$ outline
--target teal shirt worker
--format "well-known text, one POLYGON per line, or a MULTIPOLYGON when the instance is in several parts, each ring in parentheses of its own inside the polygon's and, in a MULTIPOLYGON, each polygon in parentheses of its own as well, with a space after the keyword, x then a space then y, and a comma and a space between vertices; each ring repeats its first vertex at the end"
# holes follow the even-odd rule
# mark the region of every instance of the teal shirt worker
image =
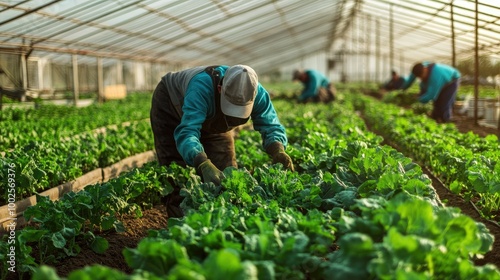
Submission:
POLYGON ((458 70, 448 65, 437 63, 425 62, 415 64, 403 87, 403 91, 407 89, 412 85, 416 78, 420 78, 420 90, 418 100, 422 103, 433 101, 433 107, 432 117, 439 122, 448 122, 451 117, 453 104, 455 101, 460 81, 461 74, 458 70))
POLYGON ((298 99, 299 102, 306 102, 310 101, 327 103, 335 100, 335 90, 329 79, 325 75, 320 72, 316 70, 308 69, 310 70, 295 70, 293 74, 293 80, 297 80, 301 82, 304 86, 302 91, 298 99))
MULTIPOLYGON (((266 90, 258 81, 257 73, 248 65, 217 66, 200 66, 176 72, 170 72, 163 76, 153 94, 150 118, 154 138, 156 155, 160 165, 167 166, 174 162, 182 166, 190 166, 195 167, 198 175, 202 177, 204 183, 212 183, 217 186, 221 185, 224 174, 221 170, 231 166, 237 167, 234 143, 234 129, 252 120, 253 128, 261 134, 263 148, 270 156, 273 163, 281 163, 285 169, 294 171, 292 160, 285 151, 288 142, 284 126, 280 122, 266 90)), ((183 199, 180 195, 180 186, 174 186, 174 192, 167 196, 167 212, 170 217, 182 217, 184 214, 179 206, 183 199)))
MULTIPOLYGON (((182 107, 183 115, 180 124, 175 128, 174 136, 178 151, 186 163, 191 166, 194 166, 194 159, 200 153, 205 152, 200 139, 203 123, 208 119, 212 119, 216 114, 215 93, 212 89, 212 79, 208 73, 202 71, 194 76, 190 81, 185 91, 183 109, 182 107)), ((264 149, 273 143, 278 142, 286 146, 288 140, 283 126, 279 121, 277 114, 271 102, 269 94, 262 85, 258 83, 255 96, 251 110, 250 115, 254 129, 260 132, 264 149)), ((220 66, 214 69, 219 72, 223 78, 229 66, 220 66)))

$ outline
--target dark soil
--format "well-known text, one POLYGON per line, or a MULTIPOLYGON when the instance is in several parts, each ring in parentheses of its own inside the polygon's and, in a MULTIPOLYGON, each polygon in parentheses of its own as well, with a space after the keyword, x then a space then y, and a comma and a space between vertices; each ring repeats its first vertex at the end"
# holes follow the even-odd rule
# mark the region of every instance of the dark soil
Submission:
MULTIPOLYGON (((122 252, 126 248, 136 248, 140 240, 147 236, 149 230, 166 228, 168 217, 166 213, 166 207, 162 204, 149 209, 143 210, 143 217, 139 218, 135 218, 131 216, 124 217, 122 220, 127 231, 122 233, 112 232, 104 233, 100 234, 96 233, 95 234, 106 238, 109 243, 109 247, 104 254, 98 254, 93 251, 87 246, 82 246, 81 251, 77 256, 65 258, 56 264, 50 265, 56 269, 57 273, 60 277, 67 277, 73 271, 90 265, 97 264, 117 269, 126 273, 130 273, 133 271, 127 265, 122 252)), ((21 279, 14 273, 9 273, 7 280, 21 279)), ((32 254, 37 257, 38 253, 34 247, 32 254)))
POLYGON ((143 211, 143 217, 140 218, 128 217, 122 220, 127 232, 121 233, 112 232, 101 236, 107 239, 109 243, 109 249, 103 254, 97 254, 88 247, 84 248, 77 256, 66 259, 55 266, 57 270, 58 275, 62 277, 67 277, 70 272, 77 269, 82 268, 87 265, 97 264, 118 269, 126 273, 133 272, 126 263, 122 251, 126 248, 136 248, 140 240, 147 236, 149 230, 165 228, 167 224, 168 217, 166 213, 166 207, 162 204, 143 211))

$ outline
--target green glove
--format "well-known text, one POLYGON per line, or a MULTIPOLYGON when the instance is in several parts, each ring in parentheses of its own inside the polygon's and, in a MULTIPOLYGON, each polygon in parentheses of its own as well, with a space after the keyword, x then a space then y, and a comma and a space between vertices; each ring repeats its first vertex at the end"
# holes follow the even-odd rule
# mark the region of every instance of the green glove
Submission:
POLYGON ((211 182, 215 184, 216 185, 220 185, 223 178, 225 178, 224 174, 212 163, 210 159, 207 158, 205 153, 199 153, 201 154, 197 155, 194 161, 195 165, 197 168, 202 177, 204 183, 208 183, 211 182))
POLYGON ((272 157, 273 163, 273 164, 278 163, 282 163, 283 167, 291 171, 294 171, 293 163, 292 160, 289 155, 285 152, 283 144, 279 142, 275 142, 271 144, 266 148, 266 152, 272 157))

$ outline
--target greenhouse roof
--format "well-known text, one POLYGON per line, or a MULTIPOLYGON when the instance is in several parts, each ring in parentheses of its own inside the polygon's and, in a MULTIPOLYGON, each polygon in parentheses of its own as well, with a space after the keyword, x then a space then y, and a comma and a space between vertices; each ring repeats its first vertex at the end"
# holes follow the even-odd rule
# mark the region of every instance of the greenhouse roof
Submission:
MULTIPOLYGON (((406 0, 310 0, 306 1, 286 0, 240 0, 234 1, 180 0, 176 1, 156 0, 33 0, 13 1, 0 1, 0 50, 30 53, 37 56, 57 59, 62 53, 93 57, 115 58, 186 65, 248 63, 261 72, 295 62, 306 56, 318 53, 325 53, 332 58, 339 54, 351 52, 402 57, 409 59, 425 59, 450 60, 452 51, 451 11, 453 6, 453 23, 457 57, 468 57, 473 55, 475 43, 476 6, 474 1, 406 0)), ((478 5, 478 43, 481 53, 500 57, 500 10, 497 0, 479 0, 478 5)))

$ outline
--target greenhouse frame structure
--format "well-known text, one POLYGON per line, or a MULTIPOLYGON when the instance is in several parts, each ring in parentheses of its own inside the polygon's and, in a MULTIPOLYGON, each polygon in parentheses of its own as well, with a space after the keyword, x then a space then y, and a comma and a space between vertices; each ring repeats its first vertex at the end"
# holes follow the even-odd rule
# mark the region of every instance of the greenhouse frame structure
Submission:
MULTIPOLYGON (((0 80, 1 92, 20 99, 32 96, 54 96, 59 92, 71 92, 76 103, 80 92, 95 92, 101 99, 106 85, 125 84, 128 90, 152 90, 161 76, 168 72, 196 65, 225 64, 247 64, 253 67, 263 79, 289 79, 294 68, 315 68, 326 73, 335 82, 343 76, 358 82, 380 82, 388 78, 391 70, 407 74, 416 61, 430 60, 456 65, 457 61, 472 59, 478 62, 480 56, 485 56, 496 62, 500 57, 500 9, 494 0, 460 1, 426 0, 422 1, 368 0, 322 0, 300 1, 293 0, 213 1, 199 0, 195 1, 119 0, 112 1, 88 0, 27 0, 23 1, 0 1, 0 80)), ((481 74, 476 68, 476 84, 481 74)))

